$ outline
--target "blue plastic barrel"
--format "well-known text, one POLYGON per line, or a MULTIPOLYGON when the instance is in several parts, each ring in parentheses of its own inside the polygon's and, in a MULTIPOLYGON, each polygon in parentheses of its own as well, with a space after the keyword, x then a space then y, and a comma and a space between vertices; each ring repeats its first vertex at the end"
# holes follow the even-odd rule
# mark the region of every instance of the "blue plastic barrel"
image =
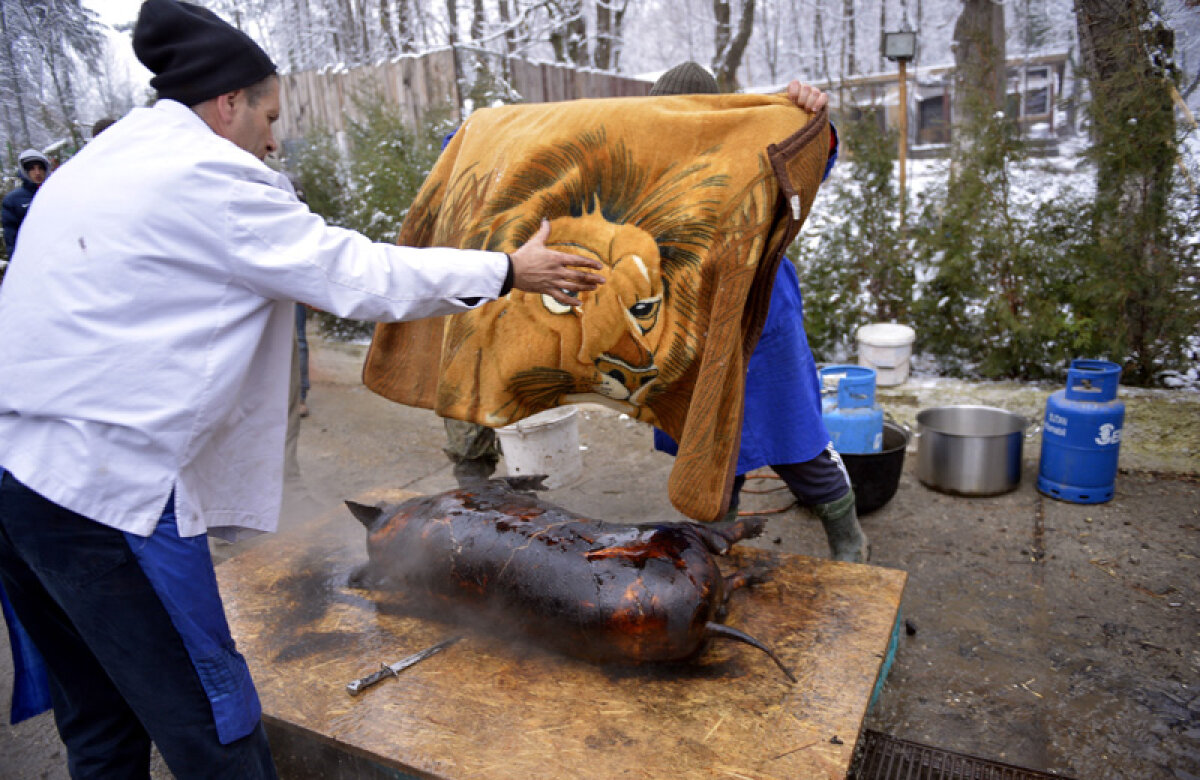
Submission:
POLYGON ((820 369, 822 392, 822 417, 835 449, 840 452, 859 454, 879 453, 882 449, 883 429, 883 412, 875 403, 876 371, 871 368, 852 365, 833 365, 820 369))
POLYGON ((1087 504, 1107 502, 1113 498, 1125 406, 1117 397, 1121 369, 1118 364, 1100 360, 1076 359, 1069 366, 1066 388, 1053 393, 1047 400, 1037 487, 1040 492, 1055 498, 1075 503, 1087 504))

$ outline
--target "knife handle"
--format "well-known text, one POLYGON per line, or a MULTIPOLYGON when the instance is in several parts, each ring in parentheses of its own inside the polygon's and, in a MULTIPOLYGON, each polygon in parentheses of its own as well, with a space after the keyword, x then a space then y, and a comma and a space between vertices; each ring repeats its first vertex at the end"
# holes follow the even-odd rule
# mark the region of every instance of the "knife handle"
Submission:
POLYGON ((354 696, 383 679, 387 677, 398 676, 387 664, 381 664, 381 669, 368 675, 353 681, 347 684, 347 690, 350 695, 354 696))

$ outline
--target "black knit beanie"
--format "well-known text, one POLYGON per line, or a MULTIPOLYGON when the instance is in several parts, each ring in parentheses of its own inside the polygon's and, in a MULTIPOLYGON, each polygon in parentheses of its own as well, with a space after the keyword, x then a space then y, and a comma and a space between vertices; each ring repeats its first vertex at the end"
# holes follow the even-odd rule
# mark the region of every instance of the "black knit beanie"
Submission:
POLYGON ((133 33, 133 47, 136 57, 156 75, 149 82, 161 98, 173 99, 190 107, 224 93, 250 86, 275 73, 277 69, 266 53, 248 36, 203 7, 175 0, 146 0, 141 7, 133 33))
POLYGON ((706 69, 694 62, 688 61, 672 68, 661 75, 651 88, 649 95, 656 96, 694 94, 718 94, 720 90, 716 80, 706 69))

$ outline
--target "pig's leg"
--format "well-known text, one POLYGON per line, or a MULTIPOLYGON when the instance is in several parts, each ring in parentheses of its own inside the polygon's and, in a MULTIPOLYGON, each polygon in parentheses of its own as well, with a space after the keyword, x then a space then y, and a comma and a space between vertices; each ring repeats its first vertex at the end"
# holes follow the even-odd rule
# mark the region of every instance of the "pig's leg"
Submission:
POLYGON ((758 565, 743 569, 739 569, 723 577, 723 586, 719 604, 716 611, 716 618, 719 622, 724 620, 728 611, 728 603, 731 595, 735 590, 760 584, 769 580, 769 567, 758 565))
POLYGON ((713 554, 724 555, 732 545, 742 540, 756 537, 762 533, 766 524, 766 519, 762 517, 750 516, 744 518, 740 518, 732 522, 709 525, 695 525, 696 532, 713 554))
POLYGON ((746 569, 739 569, 724 577, 725 589, 726 600, 734 590, 763 583, 768 580, 768 571, 766 567, 756 566, 746 569))

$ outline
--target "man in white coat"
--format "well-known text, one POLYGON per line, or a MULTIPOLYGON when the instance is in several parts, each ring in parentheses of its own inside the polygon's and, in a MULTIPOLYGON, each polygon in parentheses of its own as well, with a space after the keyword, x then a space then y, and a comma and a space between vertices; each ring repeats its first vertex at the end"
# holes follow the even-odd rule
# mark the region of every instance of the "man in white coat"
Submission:
POLYGON ((357 233, 328 226, 298 201, 287 179, 261 162, 276 146, 271 127, 279 112, 279 82, 269 58, 250 38, 205 9, 175 0, 146 0, 134 30, 134 51, 155 75, 156 105, 134 110, 95 139, 46 182, 25 221, 18 253, 38 262, 14 262, 0 296, 0 478, 0 581, 49 671, 50 697, 73 777, 146 777, 152 740, 176 777, 274 777, 258 700, 247 667, 229 635, 205 538, 274 530, 280 507, 294 300, 347 317, 390 322, 462 311, 520 288, 575 305, 573 293, 596 288, 600 263, 546 249, 543 232, 512 253, 402 247, 373 243, 357 233))

